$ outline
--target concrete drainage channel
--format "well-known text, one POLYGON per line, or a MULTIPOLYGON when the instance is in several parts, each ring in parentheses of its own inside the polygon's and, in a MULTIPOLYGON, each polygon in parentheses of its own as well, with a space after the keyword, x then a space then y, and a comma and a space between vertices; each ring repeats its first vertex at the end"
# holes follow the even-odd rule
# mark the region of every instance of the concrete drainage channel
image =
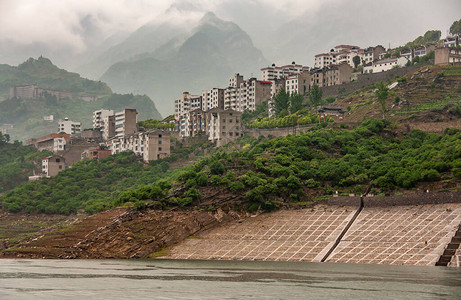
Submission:
POLYGON ((363 209, 364 205, 363 196, 361 196, 360 199, 360 205, 353 217, 351 219, 338 237, 333 245, 326 254, 321 260, 320 262, 325 262, 331 254, 336 248, 339 244, 344 236, 355 221, 363 209))

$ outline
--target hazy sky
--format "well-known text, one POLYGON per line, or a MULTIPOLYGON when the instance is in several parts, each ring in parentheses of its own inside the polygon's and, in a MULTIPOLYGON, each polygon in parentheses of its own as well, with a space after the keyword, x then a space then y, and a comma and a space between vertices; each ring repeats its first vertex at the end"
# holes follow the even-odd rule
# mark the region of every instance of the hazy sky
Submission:
MULTIPOLYGON (((198 19, 206 11, 219 11, 221 7, 239 1, 225 0, 202 0, 184 1, 162 0, 29 0, 0 0, 0 43, 7 42, 17 43, 21 45, 30 45, 36 43, 47 44, 51 47, 58 48, 72 47, 75 52, 86 50, 87 39, 107 37, 120 31, 132 31, 148 22, 159 22, 167 19, 177 22, 184 22, 191 19, 198 19)), ((308 10, 312 10, 318 7, 320 1, 312 0, 264 0, 254 1, 250 0, 246 3, 259 2, 270 7, 275 11, 279 11, 284 18, 297 16, 308 10)))
POLYGON ((0 0, 0 63, 18 64, 31 56, 36 57, 42 54, 49 57, 54 61, 61 62, 63 53, 68 57, 86 52, 109 37, 131 32, 149 22, 159 22, 170 21, 187 26, 197 20, 207 11, 213 11, 223 19, 236 22, 243 29, 249 33, 256 45, 271 59, 285 50, 287 46, 307 48, 308 56, 312 56, 309 51, 328 50, 338 41, 338 31, 345 31, 343 43, 367 43, 359 46, 365 47, 378 43, 395 46, 421 35, 428 29, 441 29, 443 37, 452 22, 461 18, 461 0, 386 0, 382 1, 366 0, 198 0, 0 0), (274 50, 274 40, 270 33, 277 30, 293 35, 292 40, 280 41, 287 44, 280 50, 274 50), (297 40, 314 38, 308 28, 325 24, 316 29, 315 39, 320 45, 313 47, 296 44, 297 40), (334 38, 328 41, 327 36, 332 34, 331 30, 336 31, 334 38), (323 26, 326 28, 325 36, 319 40, 323 26), (304 29, 311 36, 303 36, 304 29), (360 33, 360 38, 350 33, 360 33), (343 18, 347 18, 349 22, 344 22, 343 18), (287 24, 294 24, 291 29, 287 24))

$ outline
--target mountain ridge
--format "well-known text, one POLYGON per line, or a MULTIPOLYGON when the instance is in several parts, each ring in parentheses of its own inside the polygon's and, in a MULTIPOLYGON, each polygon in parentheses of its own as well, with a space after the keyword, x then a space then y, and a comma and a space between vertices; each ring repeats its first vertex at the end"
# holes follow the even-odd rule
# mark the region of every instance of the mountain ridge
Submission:
POLYGON ((249 35, 233 22, 220 20, 214 13, 210 12, 205 15, 192 30, 190 35, 183 42, 176 36, 164 44, 163 55, 160 59, 156 56, 159 52, 143 55, 139 58, 128 60, 114 64, 101 76, 101 80, 107 82, 118 92, 124 93, 134 91, 145 93, 154 99, 158 106, 159 111, 164 114, 171 114, 173 107, 172 100, 186 90, 197 93, 204 89, 209 89, 213 87, 225 87, 228 79, 233 73, 251 74, 261 66, 268 63, 261 51, 255 47, 249 35))

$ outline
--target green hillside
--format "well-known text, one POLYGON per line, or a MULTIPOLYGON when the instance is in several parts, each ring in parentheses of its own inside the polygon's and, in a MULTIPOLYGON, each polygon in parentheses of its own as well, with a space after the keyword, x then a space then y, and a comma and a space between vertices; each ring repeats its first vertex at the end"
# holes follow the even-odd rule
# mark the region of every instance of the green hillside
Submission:
POLYGON ((0 206, 12 212, 24 211, 28 213, 68 214, 74 213, 83 208, 86 212, 93 213, 112 207, 114 201, 121 193, 147 185, 153 184, 161 179, 171 180, 182 168, 169 168, 173 164, 185 165, 184 159, 191 153, 199 149, 200 144, 192 144, 187 147, 177 146, 172 152, 172 156, 168 158, 151 162, 147 167, 131 152, 124 152, 99 160, 88 159, 73 164, 71 168, 64 170, 54 177, 24 184, 0 196, 0 206))
POLYGON ((104 83, 81 78, 78 74, 59 69, 46 58, 41 57, 37 59, 30 59, 17 67, 5 65, 0 65, 0 95, 7 99, 0 103, 0 124, 13 124, 14 128, 10 133, 12 140, 24 140, 57 131, 57 120, 67 117, 71 120, 83 123, 81 128, 92 128, 92 112, 102 108, 119 111, 125 108, 133 108, 138 110, 138 120, 155 119, 162 119, 153 102, 148 96, 128 94, 113 94, 108 86, 104 83), (36 99, 9 99, 9 86, 21 84, 37 84, 38 87, 56 90, 65 90, 74 93, 72 100, 67 98, 58 100, 53 96, 49 95, 44 98, 36 99), (98 97, 97 101, 89 102, 80 99, 80 95, 93 95, 98 97), (54 115, 54 121, 44 121, 43 116, 54 115))
MULTIPOLYGON (((459 121, 461 117, 461 67, 457 66, 424 66, 414 72, 401 77, 389 77, 384 84, 389 85, 397 82, 397 86, 389 90, 388 96, 385 102, 385 117, 392 122, 406 123, 417 122, 448 122, 459 121)), ((359 122, 371 118, 382 118, 383 114, 381 106, 374 92, 376 88, 376 84, 371 84, 355 91, 349 94, 338 97, 334 103, 330 104, 332 106, 338 106, 349 111, 345 118, 346 122, 359 122)))
MULTIPOLYGON (((82 208, 89 212, 93 212, 128 203, 139 209, 148 206, 160 207, 164 209, 194 205, 207 205, 205 200, 224 194, 245 205, 248 210, 265 209, 269 210, 284 205, 303 205, 336 193, 363 193, 369 189, 375 194, 384 193, 393 193, 416 188, 433 190, 459 187, 461 176, 461 132, 450 128, 443 135, 426 133, 416 130, 406 136, 400 137, 388 120, 370 119, 354 130, 317 127, 303 134, 277 138, 271 140, 243 138, 239 140, 241 149, 230 152, 215 152, 180 171, 167 163, 172 159, 158 160, 145 167, 130 153, 122 153, 100 161, 86 160, 78 163, 53 178, 26 184, 4 194, 0 199, 3 206, 11 211, 58 213, 68 214, 82 208)), ((201 153, 201 148, 192 149, 196 153, 201 153)))
POLYGON ((41 88, 72 92, 72 93, 92 95, 102 96, 103 95, 109 95, 113 92, 105 83, 98 81, 94 81, 83 78, 78 74, 57 68, 49 59, 42 57, 36 59, 30 58, 25 62, 16 67, 3 64, 0 67, 0 96, 9 97, 9 86, 28 84, 35 84, 41 88))
POLYGON ((29 146, 24 146, 18 143, 9 143, 9 136, 0 134, 0 194, 21 184, 27 182, 28 176, 33 175, 34 170, 36 174, 41 173, 41 159, 51 154, 50 152, 46 151, 40 152, 29 146))

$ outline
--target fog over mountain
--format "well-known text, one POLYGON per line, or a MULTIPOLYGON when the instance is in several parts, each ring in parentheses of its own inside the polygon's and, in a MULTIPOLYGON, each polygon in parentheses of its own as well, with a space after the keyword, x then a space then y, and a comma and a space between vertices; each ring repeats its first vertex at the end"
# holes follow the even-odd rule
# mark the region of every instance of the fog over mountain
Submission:
MULTIPOLYGON (((271 63, 284 64, 293 61, 312 66, 314 54, 328 50, 338 44, 353 44, 364 47, 380 44, 386 47, 401 45, 432 29, 441 30, 444 37, 452 21, 460 19, 461 4, 460 0, 422 1, 410 0, 406 1, 328 0, 323 1, 311 0, 167 0, 158 1, 142 0, 137 1, 45 0, 2 0, 0 4, 0 62, 16 65, 30 57, 47 56, 59 66, 93 79, 106 78, 113 89, 150 94, 163 114, 172 112, 171 98, 162 92, 174 81, 182 82, 186 91, 197 92, 214 84, 224 87, 227 83, 225 79, 236 72, 259 75, 259 69, 271 63), (260 53, 258 58, 252 58, 252 63, 234 61, 237 55, 221 46, 216 57, 212 47, 220 46, 216 36, 200 34, 194 37, 200 29, 198 23, 208 11, 214 12, 219 20, 235 24, 241 42, 248 47, 228 49, 248 49, 247 58, 260 53), (137 63, 147 77, 144 84, 133 81, 130 75, 137 63), (179 62, 189 64, 187 73, 175 78, 179 62), (209 62, 220 62, 205 70, 208 61, 202 59, 207 55, 211 56, 209 62), (148 80, 157 80, 162 69, 161 81, 148 83, 148 80), (189 78, 203 78, 192 82, 189 78), (146 66, 155 67, 154 73, 146 66), (148 84, 152 85, 150 89, 143 89, 148 84), (115 70, 121 74, 114 77, 115 70), (126 82, 134 82, 130 87, 126 82), (161 107, 171 107, 168 111, 161 107), (160 89, 153 88, 162 85, 160 89)), ((174 86, 170 91, 179 92, 174 86)))
POLYGON ((209 12, 199 21, 197 26, 188 34, 173 37, 171 42, 151 53, 147 53, 113 65, 104 74, 101 79, 119 92, 129 92, 133 91, 147 94, 154 99, 160 112, 164 114, 170 113, 173 107, 172 100, 184 91, 189 91, 193 93, 201 93, 201 89, 209 89, 213 87, 226 87, 228 78, 233 74, 238 72, 250 76, 263 65, 268 64, 260 50, 254 47, 251 38, 234 23, 221 20, 214 14, 209 12))

